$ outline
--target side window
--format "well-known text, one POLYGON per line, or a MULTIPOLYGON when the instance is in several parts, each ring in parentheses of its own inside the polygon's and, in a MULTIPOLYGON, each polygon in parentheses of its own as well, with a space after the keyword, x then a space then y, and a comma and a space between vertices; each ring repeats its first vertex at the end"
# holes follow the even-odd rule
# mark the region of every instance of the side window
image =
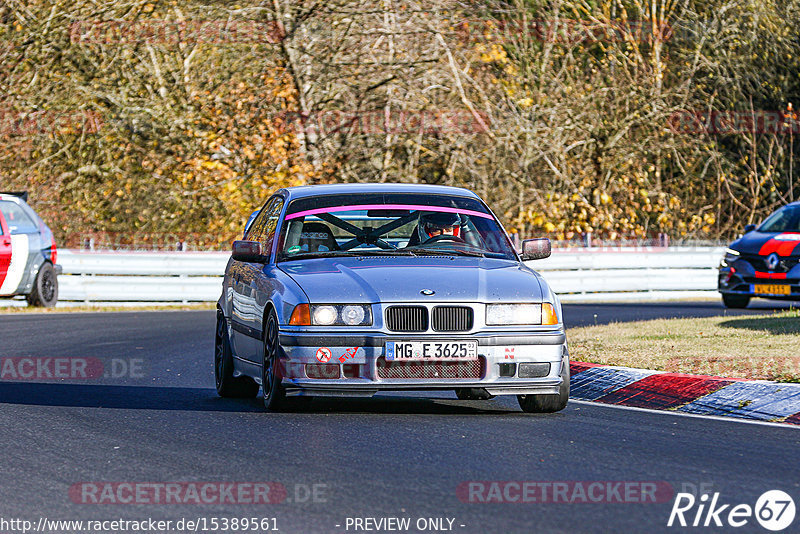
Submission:
POLYGON ((34 233, 38 232, 38 228, 36 224, 20 206, 14 202, 8 201, 0 201, 0 212, 2 212, 8 226, 10 234, 21 234, 34 233))
POLYGON ((253 223, 248 233, 247 239, 251 241, 259 241, 262 245, 262 250, 269 251, 271 250, 273 242, 275 236, 275 232, 284 203, 283 199, 279 197, 275 197, 263 208, 253 223))

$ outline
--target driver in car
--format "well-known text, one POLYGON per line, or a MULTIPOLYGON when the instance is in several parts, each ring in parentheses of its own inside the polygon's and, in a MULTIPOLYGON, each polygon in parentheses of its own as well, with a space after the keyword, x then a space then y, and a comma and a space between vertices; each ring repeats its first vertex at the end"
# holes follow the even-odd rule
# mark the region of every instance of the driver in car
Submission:
POLYGON ((419 239, 421 244, 435 237, 442 235, 450 235, 460 239, 461 221, 459 215, 455 213, 435 212, 427 212, 420 215, 420 220, 418 225, 419 239))

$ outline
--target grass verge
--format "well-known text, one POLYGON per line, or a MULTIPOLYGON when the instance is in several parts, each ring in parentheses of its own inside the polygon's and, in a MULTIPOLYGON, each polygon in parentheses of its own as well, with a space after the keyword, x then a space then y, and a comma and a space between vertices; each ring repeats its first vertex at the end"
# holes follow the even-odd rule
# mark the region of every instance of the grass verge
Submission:
POLYGON ((683 373, 790 382, 800 382, 800 312, 793 311, 757 316, 665 319, 574 328, 568 331, 570 354, 572 360, 683 373))

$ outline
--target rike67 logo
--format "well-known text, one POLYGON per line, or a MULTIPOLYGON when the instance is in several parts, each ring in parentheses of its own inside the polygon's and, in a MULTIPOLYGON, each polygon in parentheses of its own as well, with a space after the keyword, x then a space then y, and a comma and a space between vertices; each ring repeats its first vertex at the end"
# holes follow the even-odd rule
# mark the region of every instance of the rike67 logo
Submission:
POLYGON ((707 493, 703 493, 698 499, 692 493, 678 493, 672 507, 667 526, 716 527, 730 527, 737 528, 747 525, 754 517, 760 526, 771 531, 782 531, 793 523, 796 512, 795 503, 791 496, 780 490, 771 490, 762 494, 757 500, 754 507, 744 503, 733 505, 728 503, 724 504, 720 502, 720 492, 715 492, 710 498, 707 493))

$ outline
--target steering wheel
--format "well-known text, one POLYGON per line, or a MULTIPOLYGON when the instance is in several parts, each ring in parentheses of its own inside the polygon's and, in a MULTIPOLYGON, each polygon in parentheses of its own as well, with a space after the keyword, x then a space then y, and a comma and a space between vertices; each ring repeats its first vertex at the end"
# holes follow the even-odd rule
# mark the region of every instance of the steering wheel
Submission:
POLYGON ((441 234, 429 238, 419 245, 425 245, 434 243, 442 241, 446 242, 461 243, 466 243, 466 241, 460 237, 450 234, 441 234))

